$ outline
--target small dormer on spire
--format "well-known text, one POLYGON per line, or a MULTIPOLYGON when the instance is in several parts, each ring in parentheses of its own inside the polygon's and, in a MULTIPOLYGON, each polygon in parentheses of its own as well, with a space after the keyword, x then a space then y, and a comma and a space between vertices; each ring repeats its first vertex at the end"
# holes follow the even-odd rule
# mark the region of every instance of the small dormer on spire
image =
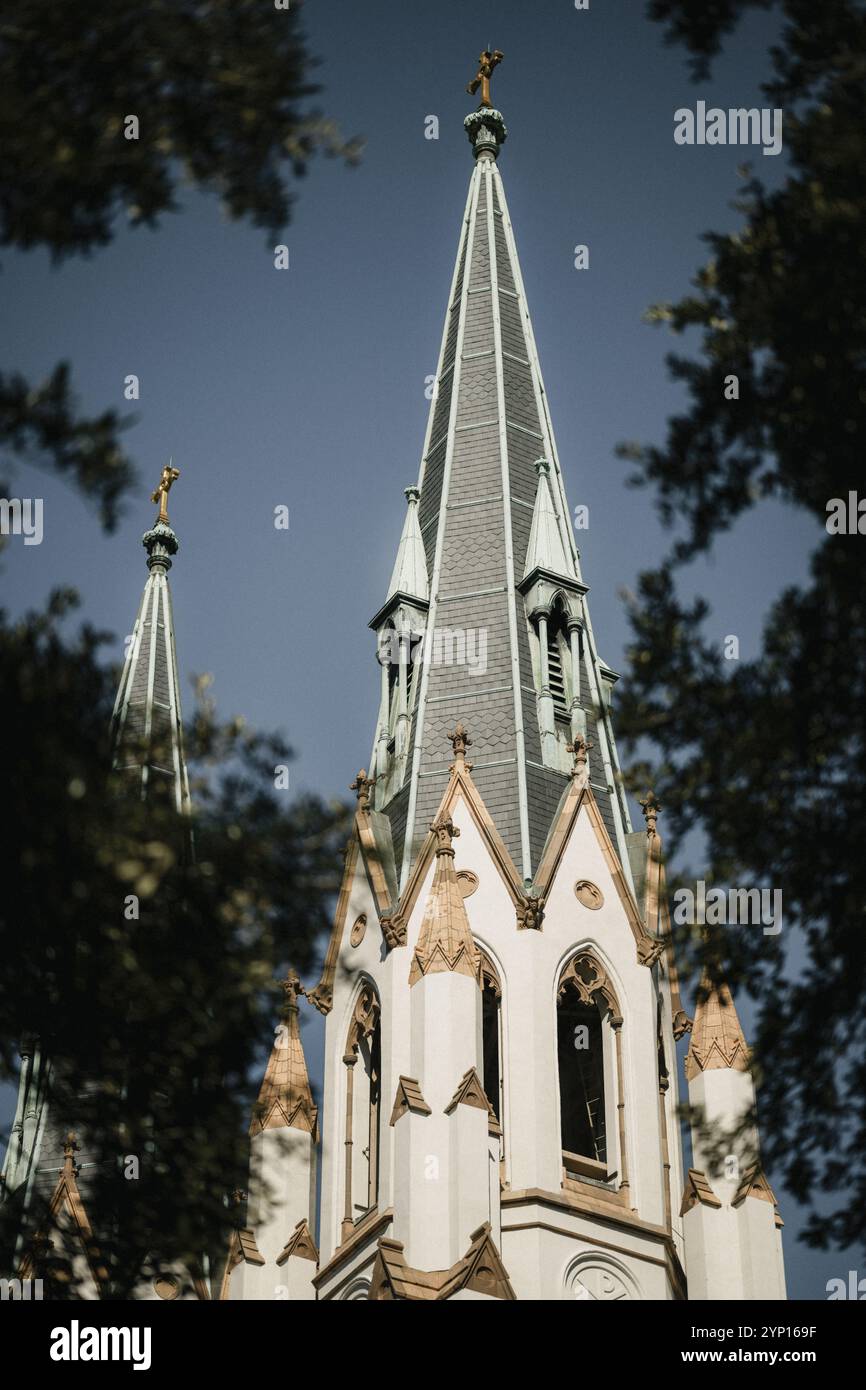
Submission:
POLYGON ((386 601, 369 625, 376 632, 377 656, 381 669, 380 705, 376 739, 371 760, 371 777, 381 785, 376 801, 377 806, 385 804, 401 786, 404 778, 414 709, 416 703, 430 593, 426 554, 419 523, 418 509, 421 493, 417 486, 404 489, 408 505, 386 601))
POLYGON ((571 556, 567 553, 550 489, 550 462, 544 458, 539 458, 534 466, 538 479, 536 495, 522 583, 526 584, 538 574, 545 574, 573 584, 576 577, 571 556))
POLYGON ((418 518, 418 505, 421 495, 418 486, 409 486, 404 491, 408 505, 396 559, 387 593, 386 606, 399 596, 425 604, 429 601, 429 584, 425 551, 418 518))

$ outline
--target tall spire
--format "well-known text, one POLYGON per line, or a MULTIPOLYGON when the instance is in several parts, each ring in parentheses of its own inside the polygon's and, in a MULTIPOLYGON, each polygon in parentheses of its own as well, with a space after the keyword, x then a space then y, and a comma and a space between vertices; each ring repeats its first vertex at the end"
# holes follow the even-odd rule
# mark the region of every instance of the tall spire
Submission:
MULTIPOLYGON (((442 751, 445 734, 461 711, 471 713, 477 787, 523 877, 532 878, 572 766, 565 744, 579 733, 594 745, 589 780, 612 840, 629 875, 625 837, 630 828, 608 714, 610 688, 615 677, 600 660, 595 647, 554 437, 498 162, 507 133, 502 113, 490 104, 489 80, 503 54, 485 49, 472 90, 481 89, 482 105, 463 122, 475 160, 463 219, 421 463, 417 517, 410 517, 414 550, 422 537, 430 585, 423 657, 399 691, 383 682, 375 772, 379 782, 376 804, 391 820, 401 883, 405 882, 448 778, 442 751), (549 644, 565 685, 557 703, 542 682, 549 644), (527 563, 536 573, 542 565, 557 581, 522 589, 527 563), (395 736, 394 705, 404 697, 403 730, 395 736), (565 610, 547 623, 562 591, 565 610)), ((388 618, 387 605, 370 624, 382 631, 388 618)))
POLYGON ((167 495, 180 472, 169 463, 162 471, 160 482, 150 499, 159 505, 159 514, 152 528, 141 538, 147 553, 148 576, 124 664, 113 716, 114 767, 136 778, 142 797, 152 795, 157 785, 168 789, 178 813, 188 814, 190 807, 188 776, 184 753, 181 708, 171 595, 167 577, 179 542, 168 520, 167 495))

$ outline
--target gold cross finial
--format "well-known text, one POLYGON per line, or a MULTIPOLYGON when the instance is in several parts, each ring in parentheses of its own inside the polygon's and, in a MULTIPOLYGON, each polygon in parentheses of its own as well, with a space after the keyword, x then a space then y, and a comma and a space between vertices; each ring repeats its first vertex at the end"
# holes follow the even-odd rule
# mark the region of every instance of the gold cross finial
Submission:
POLYGON ((159 513, 156 524, 170 525, 167 510, 167 500, 168 494, 173 484, 180 475, 180 471, 172 466, 172 459, 163 469, 159 483, 151 496, 151 501, 159 506, 159 513))
POLYGON ((480 86, 481 92, 480 107, 491 107, 490 80, 494 69, 504 59, 504 54, 498 50, 492 51, 488 48, 481 53, 479 59, 479 68, 475 77, 465 90, 473 96, 480 86))

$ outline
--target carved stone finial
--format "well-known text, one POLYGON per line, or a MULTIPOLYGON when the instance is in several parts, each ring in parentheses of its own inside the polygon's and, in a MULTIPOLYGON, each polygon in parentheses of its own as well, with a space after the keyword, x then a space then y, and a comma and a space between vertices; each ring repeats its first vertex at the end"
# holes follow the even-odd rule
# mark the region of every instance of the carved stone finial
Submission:
POLYGON ((657 818, 662 808, 653 790, 649 789, 646 794, 645 798, 638 800, 643 812, 647 829, 647 833, 651 835, 656 833, 657 818))
POLYGON ((457 723, 454 730, 446 736, 451 742, 455 760, 455 764, 471 768, 471 764, 466 763, 466 749, 472 746, 472 742, 462 721, 457 723))
POLYGON ((454 824, 449 815, 431 823, 430 828, 437 840, 436 851, 436 856, 445 855, 454 856, 452 841, 460 835, 460 831, 454 824))
POLYGON ((495 67, 503 61, 504 55, 501 51, 485 49, 479 56, 479 68, 477 74, 466 88, 467 93, 473 96, 480 87, 481 93, 479 109, 491 106, 490 80, 495 67))
POLYGON ((180 477, 180 471, 172 466, 172 460, 163 468, 159 484, 151 496, 151 501, 159 506, 159 512, 156 524, 169 525, 169 520, 167 510, 167 502, 168 494, 173 484, 180 477))
POLYGON ((361 769, 358 773, 356 778, 350 785, 350 790, 356 791, 359 811, 370 811, 370 796, 371 790, 376 784, 376 779, 369 778, 365 769, 361 769))
POLYGON ((68 1176, 77 1176, 79 1169, 75 1162, 75 1154, 79 1149, 75 1133, 70 1131, 65 1137, 63 1144, 63 1153, 64 1159, 63 1172, 68 1176))
POLYGON ((588 761, 588 752, 594 746, 592 742, 587 740, 579 732, 572 742, 566 745, 566 750, 573 756, 574 764, 572 776, 576 776, 583 773, 586 769, 588 761))
POLYGON ((288 1009, 297 1009, 299 996, 306 995, 298 974, 294 969, 290 967, 286 976, 280 983, 285 995, 284 1007, 288 1009))
POLYGON ((672 1021, 674 1038, 677 1042, 688 1032, 693 1028, 693 1020, 687 1015, 683 1009, 679 1009, 675 1014, 672 1021))

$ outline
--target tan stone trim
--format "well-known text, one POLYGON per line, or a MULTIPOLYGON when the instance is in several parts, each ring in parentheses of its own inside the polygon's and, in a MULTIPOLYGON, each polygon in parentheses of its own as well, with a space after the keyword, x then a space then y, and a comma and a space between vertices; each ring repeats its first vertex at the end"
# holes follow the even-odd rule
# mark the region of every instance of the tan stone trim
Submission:
POLYGON ((394 1209, 390 1207, 380 1214, 376 1209, 364 1216, 359 1224, 355 1226, 351 1236, 340 1244, 329 1261, 314 1278, 312 1282, 317 1289, 347 1260, 373 1235, 389 1226, 394 1218, 394 1209))
MULTIPOLYGON (((522 881, 471 777, 466 763, 452 766, 450 779, 434 819, 434 823, 449 817, 462 793, 473 820, 493 859, 499 873, 516 907, 523 897, 522 881)), ((409 921, 436 847, 436 836, 429 831, 415 859, 396 913, 404 924, 409 921)))
POLYGON ((663 943, 648 934, 642 921, 618 857, 608 834, 591 787, 586 787, 586 806, 588 815, 597 837, 634 936, 638 951, 638 962, 650 968, 664 951, 663 943))
POLYGON ((380 919, 388 914, 391 903, 391 895, 376 844, 374 832, 369 815, 359 811, 355 817, 355 827, 361 847, 365 867, 380 919))
POLYGON ((241 1228, 236 1231, 237 1242, 241 1259, 247 1263, 263 1266, 266 1262, 258 1249, 253 1230, 249 1228, 241 1228))
POLYGON ((393 1127, 401 1116, 408 1112, 429 1116, 432 1112, 421 1092, 417 1079, 406 1077, 401 1075, 398 1080, 393 1107, 389 1123, 393 1127))
MULTIPOLYGON (((633 1211, 592 1210, 589 1204, 576 1200, 568 1193, 557 1194, 534 1188, 512 1191, 504 1190, 501 1195, 501 1207, 507 1208, 537 1204, 550 1207, 560 1211, 591 1218, 601 1217, 622 1231, 631 1231, 662 1243, 665 1253, 665 1260, 656 1259, 656 1263, 665 1263, 674 1286, 680 1298, 686 1298, 686 1277, 671 1233, 663 1227, 643 1220, 633 1211)), ((568 1229, 563 1230, 539 1221, 534 1221, 508 1226, 502 1225, 502 1230, 542 1228, 557 1231, 572 1238, 586 1239, 588 1244, 602 1246, 607 1244, 594 1234, 590 1237, 568 1229)), ((612 1246, 637 1259, 646 1260, 652 1258, 628 1248, 612 1246)))
POLYGON ((220 1290, 217 1301, 227 1301, 229 1297, 230 1281, 235 1268, 240 1262, 249 1263, 259 1266, 264 1266, 266 1262, 258 1250, 253 1231, 249 1228, 234 1228, 231 1234, 220 1290))
POLYGON ((689 1082, 700 1072, 715 1069, 729 1069, 749 1072, 749 1050, 730 991, 724 982, 716 986, 711 985, 709 974, 705 969, 700 982, 689 1047, 684 1064, 685 1076, 689 1082))
POLYGON ((681 1218, 694 1206, 698 1203, 717 1209, 721 1208, 722 1202, 715 1193, 705 1174, 699 1170, 693 1169, 688 1169, 680 1211, 681 1218))
POLYGON ((651 966, 664 949, 662 943, 647 933, 621 865, 605 826, 591 787, 579 777, 572 781, 558 820, 548 840, 544 856, 535 881, 536 890, 542 899, 546 899, 581 810, 584 806, 592 828, 598 841, 637 945, 639 963, 651 966))
POLYGON ((451 1114, 459 1104, 481 1109, 491 1115, 492 1108, 474 1066, 465 1072, 452 1099, 446 1107, 444 1113, 451 1114))
POLYGON ((759 1164, 754 1164, 746 1171, 734 1196, 731 1205, 736 1208, 748 1197, 753 1197, 777 1205, 776 1199, 767 1179, 760 1169, 759 1164))
POLYGON ((586 784, 584 780, 575 778, 570 783, 565 803, 546 844, 544 855, 535 877, 535 884, 540 895, 546 898, 562 858, 581 805, 586 784))
POLYGON ((599 1238, 594 1234, 590 1237, 582 1237, 572 1229, 541 1221, 527 1221, 501 1227, 502 1234, 528 1230, 544 1230, 554 1234, 565 1236, 572 1240, 585 1238, 590 1245, 639 1260, 643 1263, 652 1264, 662 1268, 668 1268, 669 1262, 666 1256, 660 1256, 638 1253, 633 1248, 599 1238))
POLYGON ((664 1227, 645 1221, 635 1212, 618 1204, 617 1194, 610 1194, 606 1199, 575 1192, 572 1188, 557 1193, 537 1188, 516 1190, 504 1190, 501 1194, 500 1201, 502 1208, 525 1205, 534 1202, 589 1217, 600 1217, 623 1229, 634 1230, 660 1240, 669 1239, 669 1234, 664 1227))
POLYGON ((318 1265, 319 1254, 306 1219, 302 1219, 296 1226, 286 1245, 276 1261, 277 1266, 281 1267, 292 1256, 309 1260, 318 1265))
POLYGON ((500 1254, 492 1237, 490 1223, 486 1222, 472 1234, 466 1255, 449 1269, 433 1271, 418 1270, 407 1265, 402 1242, 384 1238, 380 1239, 368 1297, 373 1301, 445 1301, 463 1288, 470 1289, 501 1300, 514 1301, 516 1297, 500 1254))
POLYGON ((357 1279, 370 1278, 378 1251, 376 1245, 369 1250, 366 1257, 355 1266, 347 1270, 320 1301, 340 1301, 340 1294, 357 1279))
MULTIPOLYGON (((96 1244, 94 1234, 85 1210, 77 1182, 78 1169, 73 1157, 78 1148, 74 1134, 70 1133, 64 1143, 64 1161, 48 1207, 49 1229, 58 1228, 58 1217, 62 1207, 67 1210, 73 1221, 76 1235, 81 1246, 98 1293, 108 1279, 108 1273, 96 1244)), ((40 1225, 20 1263, 18 1277, 22 1279, 33 1279, 37 1273, 36 1251, 39 1246, 50 1242, 44 1226, 40 1225)))
POLYGON ((662 861, 660 865, 659 893, 660 933, 665 942, 674 1037, 678 1041, 692 1026, 692 1021, 684 1009, 681 995, 668 902, 665 865, 662 861))
POLYGON ((349 901, 354 880, 359 848, 357 836, 354 832, 347 845, 343 877, 332 930, 319 983, 307 995, 308 1000, 325 1016, 329 1013, 333 1005, 333 988, 342 937, 348 911, 349 901))

